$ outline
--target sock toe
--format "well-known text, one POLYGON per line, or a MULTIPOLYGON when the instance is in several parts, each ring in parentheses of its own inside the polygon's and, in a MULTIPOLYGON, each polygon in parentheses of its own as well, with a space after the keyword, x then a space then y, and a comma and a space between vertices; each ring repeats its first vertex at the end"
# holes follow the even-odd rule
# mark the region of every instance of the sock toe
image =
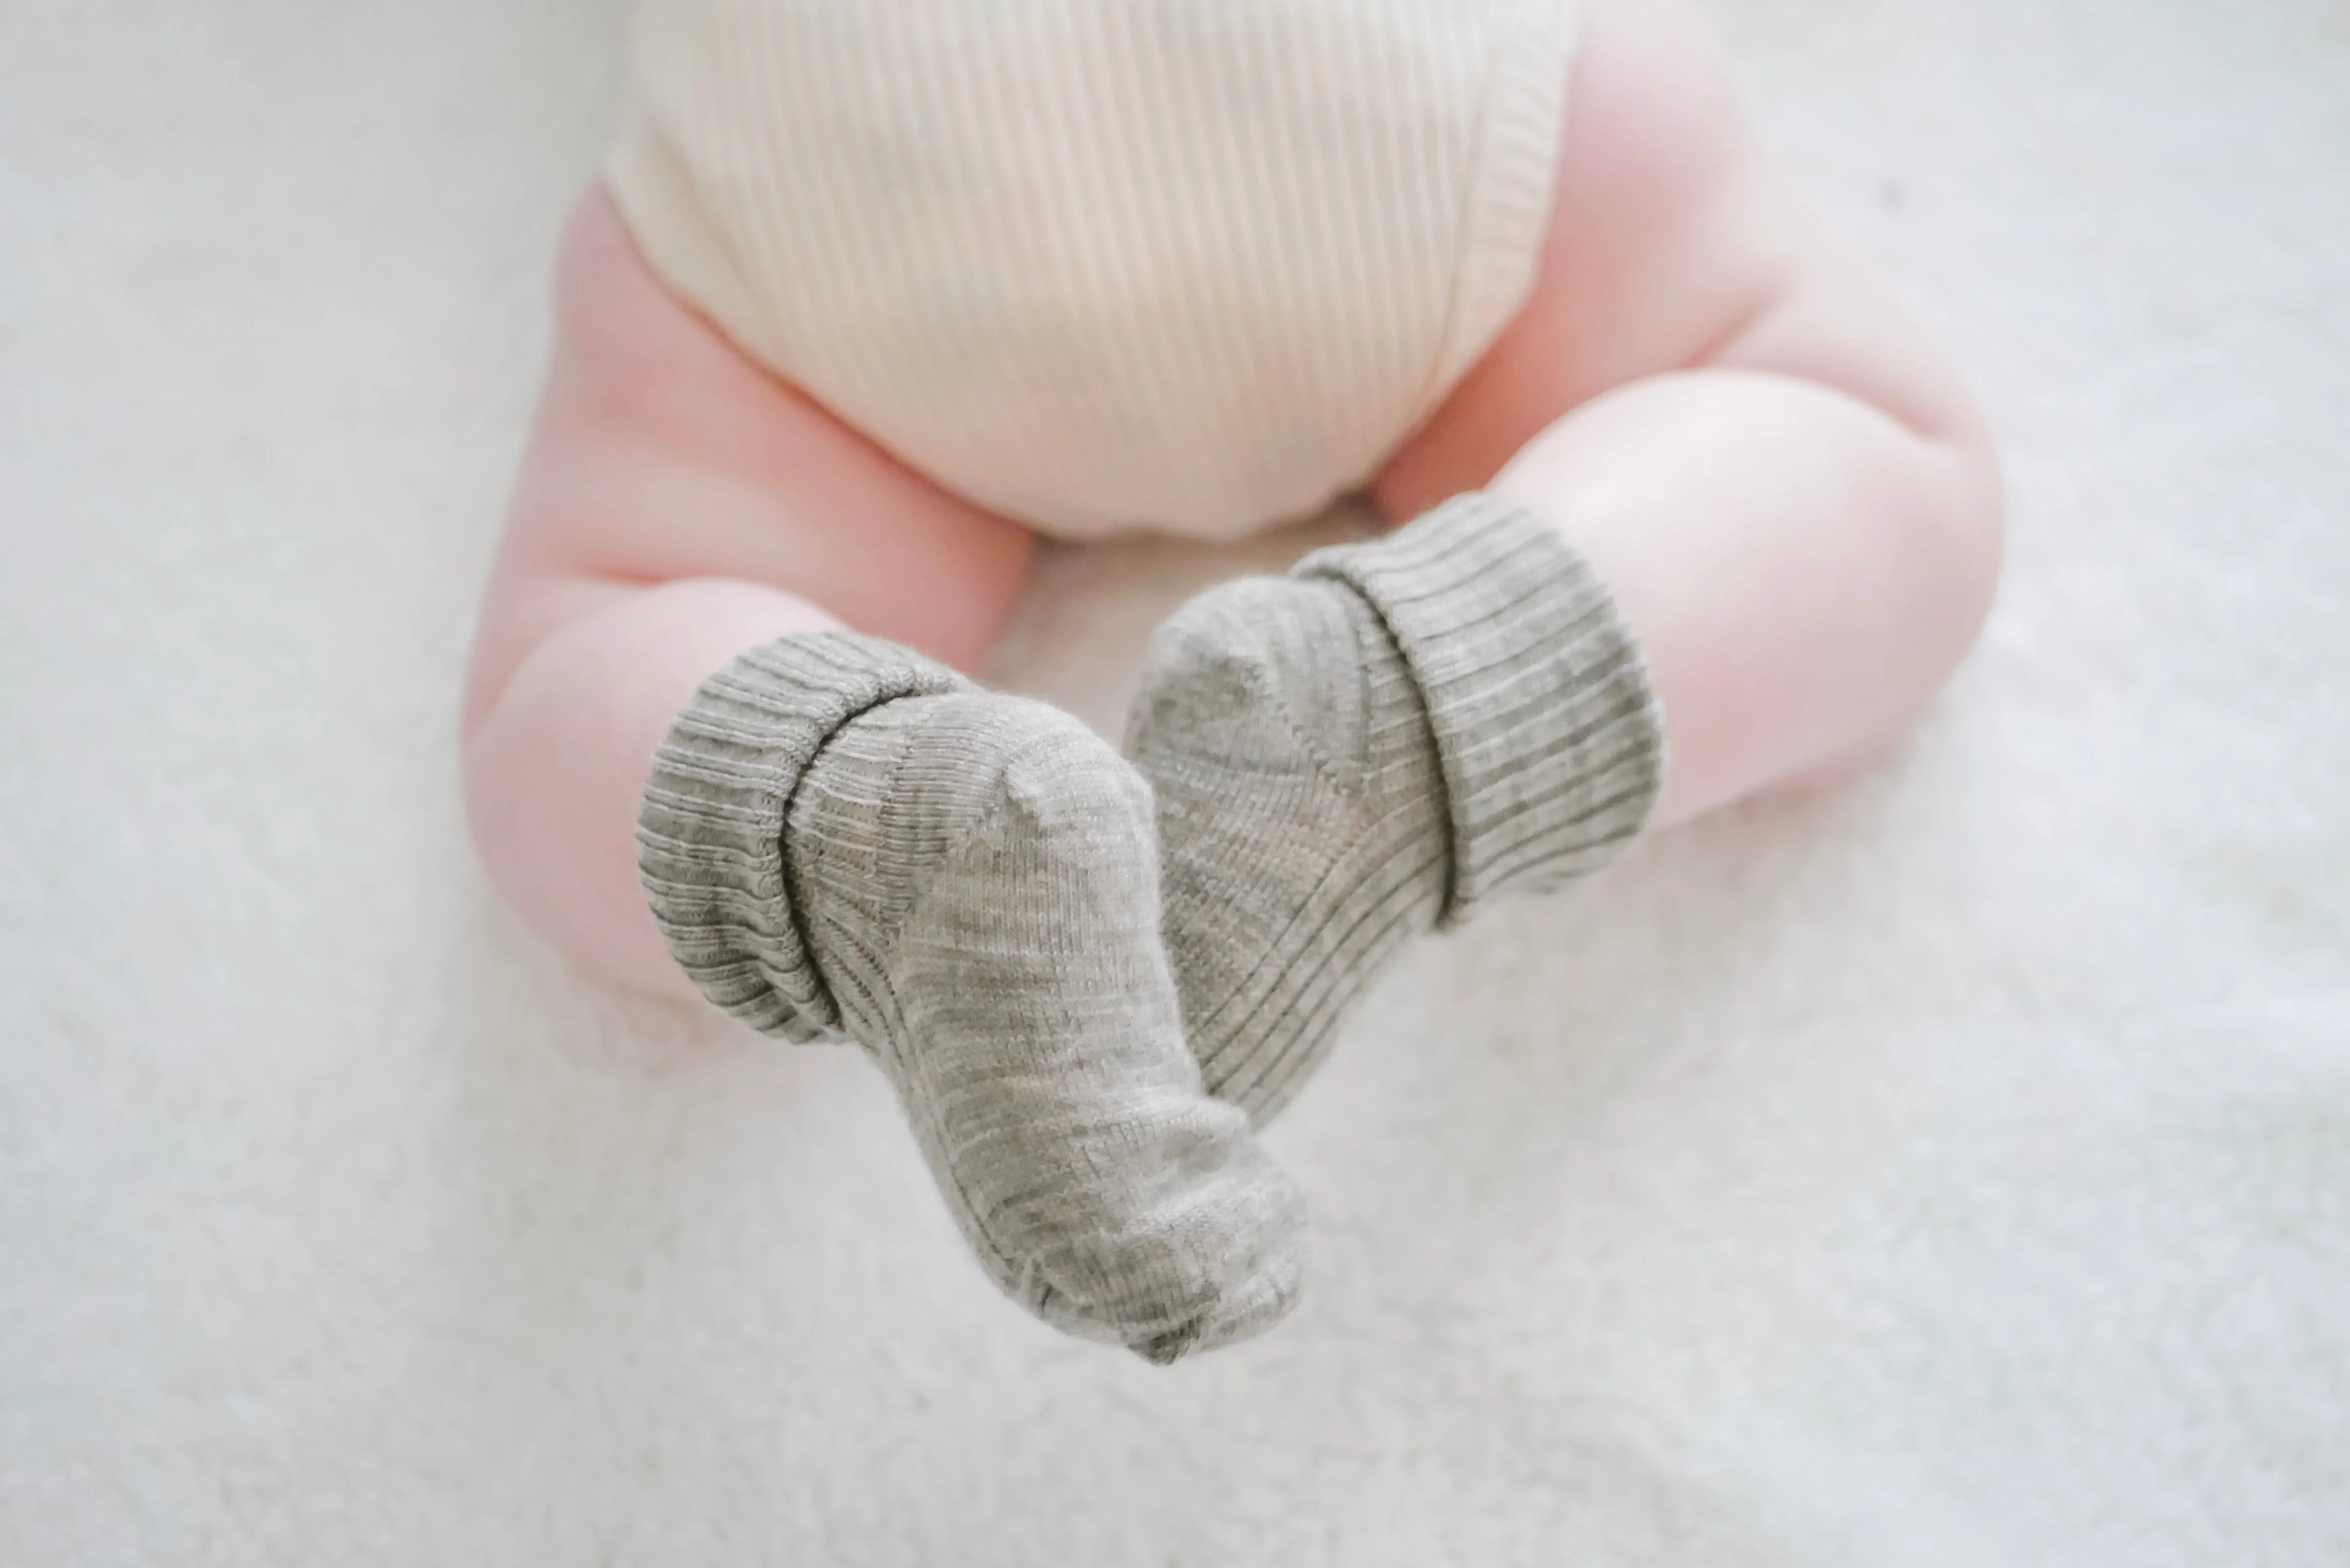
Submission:
MULTIPOLYGON (((997 1257, 999 1282, 1041 1316, 1076 1334, 1135 1345, 1213 1324, 1223 1339, 1262 1330, 1285 1311, 1302 1271, 1303 1204, 1294 1187, 1258 1148, 1243 1114, 1207 1096, 1184 1037, 1159 931, 1159 897, 1149 789, 1118 755, 1069 716, 1035 703, 1032 722, 993 765, 993 803, 949 854, 904 928, 897 988, 908 1038, 928 1043, 905 1062, 900 1087, 982 1251, 997 1257)), ((941 709, 931 751, 972 757, 971 715, 941 709)))
POLYGON ((849 1037, 866 1049, 890 1079, 948 1207, 991 1279, 1034 1312, 1072 1333, 1174 1355, 1261 1331, 1285 1313, 1304 1271, 1303 1206, 1295 1189, 1255 1144, 1244 1113, 1208 1096, 1184 1035, 1162 930, 1153 797, 1140 774, 1076 720, 1041 702, 989 692, 901 648, 847 634, 824 633, 754 649, 707 684, 673 728, 645 794, 639 840, 645 887, 673 952, 707 995, 758 1028, 795 1039, 849 1037))

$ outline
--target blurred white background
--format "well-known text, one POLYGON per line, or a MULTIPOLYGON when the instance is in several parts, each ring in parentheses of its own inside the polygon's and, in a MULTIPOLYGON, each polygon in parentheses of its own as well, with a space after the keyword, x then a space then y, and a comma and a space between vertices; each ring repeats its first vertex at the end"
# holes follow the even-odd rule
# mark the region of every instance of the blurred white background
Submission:
MULTIPOLYGON (((1164 1372, 1054 1336, 996 1299, 962 1253, 879 1076, 845 1051, 794 1050, 587 987, 494 900, 469 854, 457 796, 453 709, 471 619, 546 340, 546 266, 559 214, 594 168, 615 102, 624 9, 613 0, 19 2, 0 7, 0 1561, 12 1564, 2336 1564, 2350 1560, 2350 11, 2338 0, 1716 0, 1760 117, 1825 202, 1882 254, 1985 393, 2012 465, 2013 568, 1988 639, 1910 748, 1856 786, 1659 840, 1604 880, 1417 952, 1273 1138, 1316 1206, 1320 1272, 1299 1317, 1265 1341, 1164 1372)), ((1155 608, 1234 559, 1140 547, 1052 559, 1003 669, 1109 724, 1155 608)))

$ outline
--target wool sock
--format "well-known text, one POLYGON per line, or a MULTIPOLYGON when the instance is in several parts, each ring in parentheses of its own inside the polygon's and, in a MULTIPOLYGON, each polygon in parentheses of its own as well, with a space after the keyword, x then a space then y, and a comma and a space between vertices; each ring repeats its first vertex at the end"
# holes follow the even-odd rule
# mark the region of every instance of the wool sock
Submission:
POLYGON ((1242 577, 1184 604, 1154 635, 1125 747, 1157 794, 1167 939, 1190 1039, 1210 1090, 1264 1120, 1284 1106, 1323 1055, 1347 1009, 1393 951, 1414 933, 1456 925, 1503 895, 1553 888, 1603 866, 1644 823, 1662 780, 1663 732, 1643 660, 1608 594, 1552 528, 1523 508, 1470 493, 1383 539, 1315 551, 1284 577, 1242 577))
POLYGON ((673 956, 712 1002, 756 1028, 793 1040, 854 1039, 890 1077, 952 1214, 994 1282, 1034 1313, 1067 1332, 1122 1343, 1159 1362, 1263 1331, 1287 1312, 1303 1273, 1302 1207, 1294 1188, 1255 1145, 1243 1112, 1208 1097, 1180 1029, 1178 1001, 1160 937, 1157 850, 1149 787, 1107 743, 1049 704, 983 691, 952 671, 895 645, 843 632, 786 637, 745 653, 703 686, 675 722, 641 799, 640 877, 673 956))

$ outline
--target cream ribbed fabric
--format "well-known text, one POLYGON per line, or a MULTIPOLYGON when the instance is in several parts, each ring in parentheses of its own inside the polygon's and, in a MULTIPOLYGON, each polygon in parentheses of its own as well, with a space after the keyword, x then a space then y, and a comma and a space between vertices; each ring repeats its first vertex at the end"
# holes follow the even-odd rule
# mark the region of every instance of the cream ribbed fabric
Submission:
POLYGON ((1576 0, 646 0, 639 18, 630 113, 607 173, 617 201, 655 269, 748 352, 945 488, 1058 535, 1087 536, 1138 527, 1224 537, 1314 511, 1364 481, 1475 360, 1527 295, 1549 207, 1576 0))

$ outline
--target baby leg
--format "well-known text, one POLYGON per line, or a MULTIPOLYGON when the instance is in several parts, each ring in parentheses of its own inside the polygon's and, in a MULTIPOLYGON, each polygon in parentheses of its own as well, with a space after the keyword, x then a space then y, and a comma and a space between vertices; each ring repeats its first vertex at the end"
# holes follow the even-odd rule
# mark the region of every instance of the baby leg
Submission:
POLYGON ((591 195, 566 237, 556 360, 484 616, 467 707, 467 788, 477 836, 494 879, 582 965, 608 979, 700 992, 756 1026, 794 1039, 847 1034, 889 1075, 951 1210, 996 1282, 1049 1322, 1163 1360, 1264 1328, 1287 1310, 1301 1272, 1298 1200, 1249 1137, 1242 1113, 1207 1098, 1183 1037, 1159 933, 1156 851, 1147 788, 1106 743, 1047 705, 982 691, 952 668, 982 651, 1009 607, 1030 548, 1026 534, 931 488, 748 363, 653 282, 607 201, 591 195))
POLYGON ((1653 823, 1666 826, 1759 793, 1844 768, 1888 746, 1917 716, 1978 633, 1996 585, 2001 550, 2001 485, 1987 431, 1958 378, 1866 254, 1820 218, 1752 137, 1709 30, 1684 0, 1594 0, 1573 93, 1552 226, 1533 298, 1488 355, 1377 480, 1373 494, 1387 516, 1406 520, 1463 491, 1483 489, 1544 515, 1608 587, 1648 658, 1669 735, 1669 765, 1653 823))
POLYGON ((1678 0, 1594 0, 1572 89, 1553 221, 1534 295, 1489 354, 1375 480, 1372 497, 1391 519, 1419 519, 1387 541, 1317 554, 1289 577, 1226 584, 1181 609, 1155 641, 1128 745, 1159 794, 1170 941, 1192 1041, 1212 1088, 1269 1116, 1303 1080, 1349 1003, 1399 941, 1505 893, 1539 888, 1595 868, 1646 821, 1667 824, 1843 764, 1884 745, 1911 719, 1976 634, 1997 576, 1999 487, 1985 433, 1954 378, 1867 265, 1807 210, 1749 136, 1705 28, 1678 0))
POLYGON ((740 355, 717 331, 680 306, 646 269, 616 211, 598 188, 583 200, 565 236, 557 274, 556 352, 477 634, 464 708, 469 800, 477 844, 501 891, 585 971, 608 981, 682 997, 696 994, 666 950, 638 883, 634 831, 647 762, 697 686, 742 650, 784 635, 851 627, 967 669, 985 651, 1011 609, 1034 548, 1032 535, 931 486, 740 355))

